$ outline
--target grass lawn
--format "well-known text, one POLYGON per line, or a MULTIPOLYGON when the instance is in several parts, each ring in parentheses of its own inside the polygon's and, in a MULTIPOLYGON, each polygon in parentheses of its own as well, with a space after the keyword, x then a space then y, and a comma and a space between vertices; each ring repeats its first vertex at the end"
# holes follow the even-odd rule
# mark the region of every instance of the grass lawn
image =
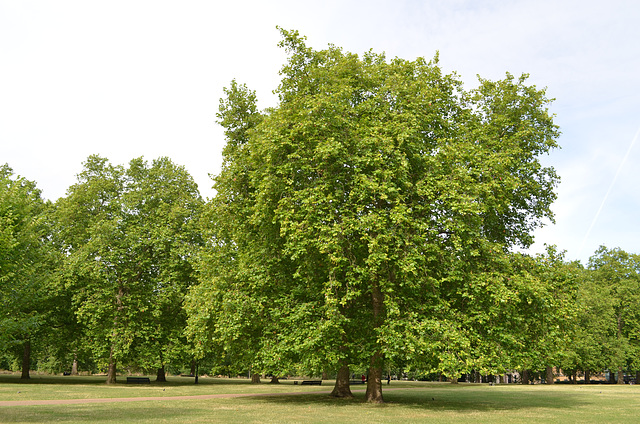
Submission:
POLYGON ((17 377, 4 375, 0 377, 0 423, 64 422, 69 423, 114 423, 127 422, 150 423, 296 423, 300 422, 373 423, 421 423, 425 422, 462 423, 474 422, 507 423, 541 422, 582 423, 640 422, 640 386, 594 385, 543 385, 529 386, 507 385, 490 386, 486 385, 409 382, 395 382, 383 388, 386 404, 372 405, 363 403, 363 386, 353 386, 356 398, 352 400, 333 399, 323 392, 331 390, 333 382, 329 381, 322 386, 294 386, 290 380, 278 385, 250 385, 247 380, 200 378, 198 386, 189 378, 173 377, 165 384, 127 385, 123 376, 118 385, 110 386, 104 385, 104 377, 40 377, 36 375, 26 384, 17 377), (122 398, 151 397, 158 399, 143 401, 53 405, 11 406, 2 405, 1 401, 20 400, 122 398), (277 396, 265 396, 204 399, 162 399, 167 397, 221 394, 258 394, 263 393, 282 393, 277 396))

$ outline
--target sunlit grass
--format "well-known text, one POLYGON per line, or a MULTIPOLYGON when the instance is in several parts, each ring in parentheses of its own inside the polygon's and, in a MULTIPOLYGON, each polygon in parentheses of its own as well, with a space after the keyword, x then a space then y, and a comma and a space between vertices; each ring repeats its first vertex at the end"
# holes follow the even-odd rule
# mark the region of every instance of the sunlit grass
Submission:
POLYGON ((158 400, 120 403, 95 403, 66 405, 0 406, 0 422, 44 422, 55 421, 71 423, 92 422, 116 423, 120 422, 161 423, 209 422, 240 423, 324 422, 347 423, 413 423, 434 422, 457 423, 480 422, 502 423, 547 422, 572 423, 636 422, 640 405, 640 386, 594 385, 590 386, 556 385, 552 386, 484 385, 407 382, 395 382, 383 388, 386 403, 382 405, 364 404, 362 391, 357 392, 354 400, 333 399, 324 392, 331 390, 333 381, 323 386, 294 386, 291 381, 284 381, 279 385, 270 385, 266 380, 260 385, 250 385, 247 380, 213 379, 200 378, 200 384, 194 386, 193 379, 174 377, 167 384, 127 385, 124 378, 115 386, 104 385, 104 378, 78 377, 33 378, 27 385, 14 377, 0 376, 0 400, 16 400, 147 397, 158 396, 158 400), (183 396, 226 393, 231 394, 283 393, 282 395, 265 397, 256 396, 233 398, 163 400, 162 396, 183 396))

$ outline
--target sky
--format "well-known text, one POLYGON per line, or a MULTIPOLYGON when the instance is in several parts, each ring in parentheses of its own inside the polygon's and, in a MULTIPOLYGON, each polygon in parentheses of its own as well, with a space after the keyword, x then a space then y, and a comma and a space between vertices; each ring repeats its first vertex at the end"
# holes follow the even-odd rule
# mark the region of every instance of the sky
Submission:
POLYGON ((449 0, 197 1, 0 0, 0 164, 7 163, 16 174, 36 182, 44 197, 53 201, 65 195, 88 156, 97 153, 117 165, 143 155, 149 161, 165 155, 191 172, 205 199, 215 195, 210 177, 220 171, 225 136, 215 119, 223 89, 233 78, 256 91, 260 109, 277 105, 274 93, 286 55, 277 45, 280 36, 276 26, 300 31, 311 47, 320 50, 332 43, 356 54, 371 50, 391 57, 431 59, 438 51, 442 69, 458 74, 468 90, 477 84, 477 78, 502 79, 507 71, 513 75, 530 74, 529 82, 547 90, 547 96, 556 99, 550 108, 562 133, 558 140, 561 148, 542 158, 544 165, 554 167, 561 178, 553 208, 556 222, 536 231, 532 254, 543 252, 545 243, 566 251, 566 259, 586 263, 600 245, 640 254, 640 139, 640 2, 633 0, 533 0, 529 1, 449 0))

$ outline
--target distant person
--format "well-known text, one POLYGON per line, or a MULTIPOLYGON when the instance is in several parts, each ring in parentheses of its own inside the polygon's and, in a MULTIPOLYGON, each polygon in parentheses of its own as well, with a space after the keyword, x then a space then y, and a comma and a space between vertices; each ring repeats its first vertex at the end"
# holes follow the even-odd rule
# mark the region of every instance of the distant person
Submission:
POLYGON ((362 381, 362 384, 364 384, 366 380, 366 378, 364 374, 363 373, 361 377, 362 381))

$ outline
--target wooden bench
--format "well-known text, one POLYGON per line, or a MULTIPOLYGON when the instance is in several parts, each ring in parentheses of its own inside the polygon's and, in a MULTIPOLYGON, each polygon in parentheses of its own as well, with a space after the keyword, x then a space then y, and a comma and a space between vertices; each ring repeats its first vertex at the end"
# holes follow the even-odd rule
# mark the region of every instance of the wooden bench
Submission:
POLYGON ((131 383, 136 384, 150 384, 150 379, 147 377, 127 377, 127 384, 131 383))
POLYGON ((301 385, 320 385, 322 384, 322 380, 305 380, 301 382, 301 385))

